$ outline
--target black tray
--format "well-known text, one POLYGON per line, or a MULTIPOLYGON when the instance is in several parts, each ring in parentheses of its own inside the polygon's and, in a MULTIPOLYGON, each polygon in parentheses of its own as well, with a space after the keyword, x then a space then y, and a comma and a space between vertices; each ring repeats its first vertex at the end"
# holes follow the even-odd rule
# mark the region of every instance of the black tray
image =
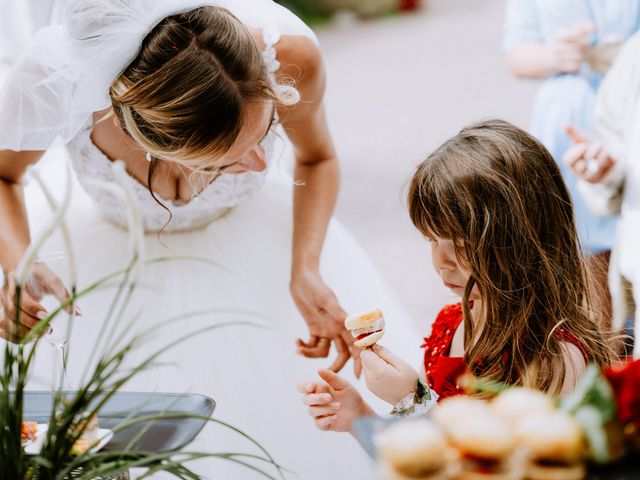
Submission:
MULTIPOLYGON (((630 456, 620 461, 606 465, 590 465, 588 471, 587 480, 640 480, 640 456, 630 456)), ((370 457, 376 459, 376 453, 373 439, 376 434, 381 432, 392 424, 402 420, 394 418, 378 418, 370 417, 357 420, 354 425, 355 437, 370 457)))
MULTIPOLYGON (((192 394, 149 393, 117 392, 107 401, 100 411, 98 416, 100 427, 112 430, 123 422, 139 417, 162 413, 183 413, 206 417, 210 417, 215 407, 215 402, 207 396, 192 394)), ((112 440, 105 446, 103 450, 122 450, 144 429, 145 431, 131 448, 148 452, 164 452, 182 448, 194 439, 208 421, 204 419, 186 418, 176 418, 141 423, 116 432, 112 440)), ((52 392, 25 392, 24 419, 48 424, 52 406, 52 392)))

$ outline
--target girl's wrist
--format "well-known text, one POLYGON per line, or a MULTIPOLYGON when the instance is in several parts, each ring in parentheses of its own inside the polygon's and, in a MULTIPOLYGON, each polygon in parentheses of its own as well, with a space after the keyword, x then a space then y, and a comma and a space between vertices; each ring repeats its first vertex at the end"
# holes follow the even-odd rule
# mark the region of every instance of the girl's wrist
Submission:
POLYGON ((423 414, 428 412, 435 404, 439 396, 428 385, 422 378, 418 377, 416 381, 416 385, 414 389, 395 404, 391 412, 391 416, 401 416, 399 417, 423 414))

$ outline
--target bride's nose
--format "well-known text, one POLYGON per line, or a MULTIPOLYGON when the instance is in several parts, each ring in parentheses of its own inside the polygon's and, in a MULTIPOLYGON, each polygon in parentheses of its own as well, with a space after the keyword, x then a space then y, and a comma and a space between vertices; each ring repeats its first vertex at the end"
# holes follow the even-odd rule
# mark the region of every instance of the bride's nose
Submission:
POLYGON ((238 170, 242 172, 246 172, 250 171, 255 172, 260 172, 264 171, 267 167, 266 160, 266 153, 265 149, 261 145, 257 145, 257 146, 247 153, 238 164, 238 170))

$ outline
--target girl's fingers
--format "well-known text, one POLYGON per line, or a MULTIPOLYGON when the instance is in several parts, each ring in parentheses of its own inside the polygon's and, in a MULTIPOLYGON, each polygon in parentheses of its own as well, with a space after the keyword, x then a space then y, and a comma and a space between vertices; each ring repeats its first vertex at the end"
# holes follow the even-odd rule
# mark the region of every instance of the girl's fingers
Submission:
POLYGON ((374 350, 375 346, 372 348, 365 349, 360 356, 365 374, 372 373, 370 374, 378 375, 391 369, 396 370, 395 366, 389 363, 388 359, 383 358, 374 350))
POLYGON ((351 386, 349 382, 331 370, 323 369, 318 371, 319 376, 327 383, 329 387, 330 387, 337 392, 347 389, 351 386))
POLYGON ((334 399, 330 394, 325 393, 321 394, 307 394, 303 396, 302 400, 304 405, 309 406, 323 406, 333 403, 334 399))
POLYGON ((324 431, 331 430, 331 429, 337 420, 338 419, 337 415, 331 415, 331 416, 319 418, 315 419, 314 424, 321 430, 326 430, 324 431))
POLYGON ((311 394, 316 392, 316 388, 317 384, 312 382, 309 382, 305 383, 299 383, 296 388, 299 393, 304 394, 311 394))
POLYGON ((314 418, 318 418, 335 415, 339 409, 339 404, 335 403, 329 405, 319 406, 309 406, 308 411, 309 415, 314 418))

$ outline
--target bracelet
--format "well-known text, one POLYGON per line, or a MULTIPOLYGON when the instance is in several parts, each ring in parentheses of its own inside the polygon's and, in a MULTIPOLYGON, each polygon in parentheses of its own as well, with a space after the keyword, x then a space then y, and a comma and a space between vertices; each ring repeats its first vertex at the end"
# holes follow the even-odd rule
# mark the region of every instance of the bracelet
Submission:
POLYGON ((431 389, 428 385, 422 378, 418 377, 416 384, 416 390, 412 392, 396 403, 391 412, 391 416, 403 417, 415 415, 421 415, 427 413, 436 404, 438 397, 437 393, 431 389))

